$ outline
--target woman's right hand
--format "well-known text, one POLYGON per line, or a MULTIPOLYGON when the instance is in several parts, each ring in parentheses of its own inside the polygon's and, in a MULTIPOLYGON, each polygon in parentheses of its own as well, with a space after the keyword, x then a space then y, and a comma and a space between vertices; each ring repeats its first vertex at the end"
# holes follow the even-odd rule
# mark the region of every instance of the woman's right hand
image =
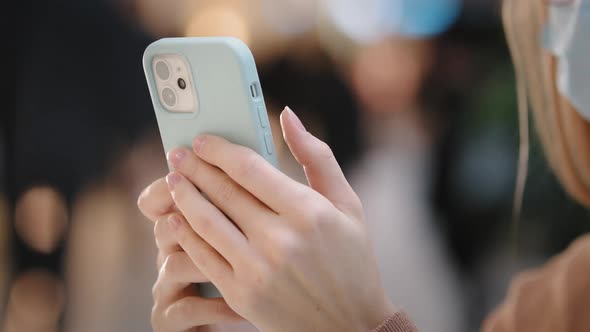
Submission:
POLYGON ((174 211, 174 205, 164 179, 159 179, 147 188, 145 192, 150 192, 149 197, 155 200, 141 198, 148 195, 141 195, 138 204, 142 212, 150 219, 155 222, 154 229, 155 238, 158 249, 158 278, 152 290, 154 301, 151 320, 154 332, 172 332, 193 331, 204 332, 213 330, 210 325, 244 321, 241 317, 232 310, 222 298, 212 299, 199 297, 198 291, 195 283, 208 282, 185 252, 179 247, 174 234, 167 221, 170 213, 174 211))

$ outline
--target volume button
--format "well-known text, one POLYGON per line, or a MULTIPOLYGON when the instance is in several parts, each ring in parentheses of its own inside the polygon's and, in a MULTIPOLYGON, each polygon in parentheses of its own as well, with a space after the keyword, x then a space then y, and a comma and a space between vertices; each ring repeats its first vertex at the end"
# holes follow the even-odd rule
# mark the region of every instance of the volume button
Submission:
POLYGON ((266 132, 264 136, 264 138, 266 149, 268 154, 273 154, 274 152, 274 148, 273 150, 274 144, 271 132, 266 132))
POLYGON ((261 105, 257 107, 257 111, 260 124, 261 124, 262 128, 267 128, 269 127, 269 123, 267 113, 265 107, 261 105))

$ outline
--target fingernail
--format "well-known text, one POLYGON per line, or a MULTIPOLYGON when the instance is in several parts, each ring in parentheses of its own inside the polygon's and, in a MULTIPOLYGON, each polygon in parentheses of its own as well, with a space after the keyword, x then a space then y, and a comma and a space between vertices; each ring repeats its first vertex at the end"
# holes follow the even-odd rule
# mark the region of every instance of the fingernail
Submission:
POLYGON ((205 142, 206 138, 206 136, 199 136, 195 138, 193 142, 193 148, 195 152, 196 153, 198 154, 201 150, 205 142))
POLYGON ((176 149, 169 152, 168 157, 169 162, 171 163, 173 167, 178 168, 185 157, 187 152, 183 149, 176 149))
POLYGON ((172 229, 176 230, 177 229, 180 227, 182 221, 181 220, 177 215, 172 215, 168 218, 168 222, 172 229))
POLYGON ((298 129, 302 131, 306 131, 306 128, 296 114, 287 106, 286 105, 285 110, 288 114, 288 115, 293 121, 298 129))
POLYGON ((174 190, 175 185, 181 180, 181 179, 180 175, 174 172, 169 174, 166 177, 166 181, 168 185, 168 187, 170 191, 174 190))

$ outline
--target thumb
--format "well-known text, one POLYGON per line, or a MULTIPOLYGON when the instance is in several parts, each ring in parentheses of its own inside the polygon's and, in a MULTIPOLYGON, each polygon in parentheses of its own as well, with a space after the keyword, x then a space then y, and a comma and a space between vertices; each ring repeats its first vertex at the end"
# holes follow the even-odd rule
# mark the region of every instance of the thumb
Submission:
POLYGON ((284 138, 290 150, 295 158, 303 167, 310 186, 329 200, 338 208, 346 212, 361 213, 361 203, 346 179, 332 151, 328 145, 308 132, 293 111, 287 106, 282 113, 280 119, 284 138))

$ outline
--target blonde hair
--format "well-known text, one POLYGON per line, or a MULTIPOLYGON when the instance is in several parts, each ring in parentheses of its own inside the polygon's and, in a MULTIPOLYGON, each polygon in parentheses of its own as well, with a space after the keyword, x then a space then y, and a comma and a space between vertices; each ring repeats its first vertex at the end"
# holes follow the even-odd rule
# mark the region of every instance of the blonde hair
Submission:
POLYGON ((569 102, 558 93, 556 75, 557 59, 541 46, 541 33, 548 16, 548 6, 546 1, 534 0, 504 0, 502 17, 507 38, 514 64, 517 81, 517 88, 521 143, 519 161, 519 171, 515 196, 515 216, 520 213, 527 172, 529 141, 529 106, 536 129, 550 166, 567 192, 580 203, 590 207, 590 123, 580 116, 569 102))

